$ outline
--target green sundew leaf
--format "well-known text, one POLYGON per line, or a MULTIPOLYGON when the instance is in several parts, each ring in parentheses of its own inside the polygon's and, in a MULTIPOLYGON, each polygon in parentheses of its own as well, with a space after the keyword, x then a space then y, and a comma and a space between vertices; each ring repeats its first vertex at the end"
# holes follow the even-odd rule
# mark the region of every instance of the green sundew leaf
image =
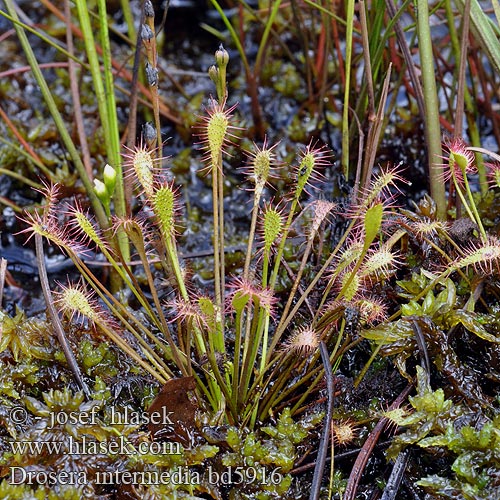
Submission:
POLYGON ((173 233, 174 222, 175 195, 170 185, 165 185, 154 191, 152 198, 153 209, 158 219, 160 226, 166 237, 167 237, 173 233))
POLYGON ((379 232, 381 225, 383 214, 383 205, 380 203, 378 203, 373 206, 369 208, 366 212, 364 220, 365 232, 365 236, 364 249, 366 250, 371 244, 379 232))
MULTIPOLYGON (((500 73, 500 43, 494 29, 492 20, 485 12, 480 4, 477 0, 471 0, 470 9, 470 14, 471 30, 476 40, 486 53, 491 63, 494 67, 497 73, 500 73)), ((465 8, 465 0, 457 0, 456 4, 462 15, 465 8)))
POLYGON ((252 158, 251 165, 252 170, 253 168, 253 179, 258 186, 259 184, 264 185, 267 181, 269 177, 271 170, 271 166, 272 154, 269 149, 264 149, 262 150, 258 150, 252 158))
POLYGON ((238 314, 241 314, 244 308, 247 304, 250 298, 250 295, 241 291, 236 291, 233 297, 232 301, 232 305, 235 310, 238 314))
POLYGON ((200 297, 198 300, 198 305, 202 313, 208 327, 210 331, 216 332, 216 310, 215 306, 211 300, 207 297, 200 297))
POLYGON ((451 327, 457 324, 461 324, 468 330, 484 340, 494 343, 500 343, 500 339, 495 336, 491 334, 482 326, 478 320, 478 317, 476 313, 463 310, 456 310, 451 313, 449 318, 451 327))
POLYGON ((106 249, 106 246, 99 233, 88 216, 83 212, 78 209, 74 210, 74 218, 79 227, 85 236, 86 237, 97 245, 101 251, 106 249))
POLYGON ((264 248, 266 252, 269 252, 271 247, 276 241, 280 235, 282 231, 283 226, 283 222, 280 213, 275 209, 268 209, 264 214, 264 219, 263 223, 264 231, 264 248))
POLYGON ((314 169, 316 161, 315 155, 311 152, 307 152, 309 153, 305 154, 299 166, 298 173, 297 186, 295 196, 298 200, 298 198, 304 189, 314 169))
POLYGON ((229 124, 228 116, 221 110, 217 110, 211 114, 208 120, 207 131, 207 135, 212 165, 217 165, 219 156, 222 152, 224 142, 229 124))

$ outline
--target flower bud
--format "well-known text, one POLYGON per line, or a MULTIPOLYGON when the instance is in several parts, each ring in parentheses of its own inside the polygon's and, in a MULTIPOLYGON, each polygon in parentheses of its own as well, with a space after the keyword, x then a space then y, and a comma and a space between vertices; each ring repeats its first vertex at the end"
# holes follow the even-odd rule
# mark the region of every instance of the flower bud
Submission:
POLYGON ((110 164, 106 164, 104 168, 103 175, 104 184, 109 196, 109 197, 113 196, 116 184, 117 176, 116 171, 110 164))
POLYGON ((208 70, 208 74, 213 83, 217 86, 217 83, 219 79, 219 72, 218 68, 214 65, 211 65, 208 70))
POLYGON ((110 196, 106 187, 104 183, 98 179, 94 179, 94 191, 97 196, 101 202, 105 207, 108 207, 110 203, 110 196))
POLYGON ((144 3, 144 14, 146 17, 153 18, 155 17, 154 9, 151 1, 150 0, 146 0, 144 3))
POLYGON ((229 55, 228 53, 221 44, 215 54, 215 59, 218 66, 224 68, 226 67, 229 61, 229 55))
POLYGON ((141 35, 141 40, 144 42, 148 42, 154 38, 154 34, 150 27, 148 25, 144 24, 143 24, 141 28, 140 37, 141 35))
POLYGON ((158 76, 159 72, 157 68, 155 68, 148 62, 146 62, 145 67, 145 71, 147 80, 149 85, 152 86, 157 86, 158 84, 158 76))
POLYGON ((142 136, 143 140, 149 149, 153 149, 155 147, 157 138, 157 132, 155 126, 149 122, 145 122, 142 127, 142 136))

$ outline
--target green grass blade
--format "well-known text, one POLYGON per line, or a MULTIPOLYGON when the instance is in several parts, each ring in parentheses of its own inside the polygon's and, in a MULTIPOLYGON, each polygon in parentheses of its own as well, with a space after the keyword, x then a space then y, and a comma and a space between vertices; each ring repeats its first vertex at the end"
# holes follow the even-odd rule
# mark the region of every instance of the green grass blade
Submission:
POLYGON ((48 109, 54 121, 60 136, 76 168, 81 179, 100 225, 103 228, 107 228, 109 224, 103 207, 94 192, 93 185, 87 174, 86 170, 68 131, 50 90, 41 70, 35 55, 26 34, 20 24, 12 0, 5 0, 5 4, 10 15, 14 22, 14 27, 17 34, 35 78, 46 103, 48 109))
POLYGON ((443 182, 439 171, 433 166, 442 155, 441 142, 441 134, 439 118, 439 103, 437 95, 432 42, 429 21, 429 6, 427 0, 417 0, 417 19, 418 41, 419 48, 424 96, 425 116, 425 128, 428 158, 431 195, 436 203, 437 212, 438 218, 444 218, 446 214, 446 205, 445 186, 443 182))
MULTIPOLYGON (((498 39, 498 28, 495 32, 491 18, 485 13, 477 0, 471 0, 470 20, 471 24, 471 30, 479 46, 483 48, 496 72, 498 75, 500 72, 500 43, 498 39)), ((463 15, 465 5, 465 0, 456 0, 456 4, 463 15)))

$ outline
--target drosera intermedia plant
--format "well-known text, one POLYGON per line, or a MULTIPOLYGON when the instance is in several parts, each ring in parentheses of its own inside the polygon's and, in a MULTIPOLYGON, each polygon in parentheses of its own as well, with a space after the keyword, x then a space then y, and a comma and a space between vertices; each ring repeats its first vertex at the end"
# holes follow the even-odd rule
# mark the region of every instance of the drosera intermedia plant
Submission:
MULTIPOLYGON (((190 283, 178 247, 180 238, 176 231, 181 219, 179 195, 174 181, 164 179, 155 151, 144 145, 126 153, 137 181, 138 215, 110 220, 112 229, 126 232, 144 277, 109 244, 108 235, 98 228, 91 214, 76 201, 61 201, 55 187, 49 186, 43 191, 47 201, 43 211, 27 213, 24 220, 30 225, 26 232, 44 237, 72 258, 82 278, 78 283, 61 285, 52 298, 69 319, 80 315, 111 340, 161 384, 180 376, 195 377, 199 399, 216 421, 240 426, 243 443, 259 424, 290 410, 291 414, 303 412, 324 378, 318 345, 326 343, 333 368, 337 369, 345 353, 367 338, 377 343, 356 385, 397 328, 398 340, 405 341, 430 318, 437 323, 465 326, 482 339, 494 343, 494 337, 486 328, 475 325, 474 300, 466 305, 467 311, 452 311, 456 295, 450 277, 473 268, 477 273, 496 274, 500 257, 498 240, 491 236, 458 246, 448 234, 447 243, 453 247, 454 257, 439 253, 447 266, 429 273, 411 302, 398 310, 402 320, 386 322, 390 305, 382 298, 384 287, 405 264, 404 239, 410 236, 433 245, 434 234, 447 234, 448 226, 442 222, 425 224, 423 218, 401 218, 394 205, 397 184, 405 181, 399 168, 390 168, 375 174, 367 190, 361 190, 356 203, 343 210, 345 229, 334 245, 326 240, 324 226, 329 221, 342 219, 338 205, 325 199, 306 200, 307 188, 318 184, 317 173, 329 160, 329 151, 311 142, 298 153, 290 192, 270 202, 265 187, 273 170, 279 168, 275 150, 267 141, 250 152, 246 173, 253 190, 249 240, 243 265, 227 278, 224 271, 225 239, 219 223, 224 219, 223 202, 224 151, 234 109, 227 107, 225 97, 222 103, 211 101, 206 119, 201 122, 207 144, 204 173, 218 186, 213 191, 214 261, 219 259, 213 284, 196 292, 190 283), (87 248, 103 256, 129 290, 131 307, 108 290, 86 263, 85 252, 87 248), (291 251, 301 254, 292 273, 285 257, 291 251), (216 121, 218 134, 213 140, 208 136, 212 118, 216 121), (160 291, 157 277, 161 273, 165 280, 160 291), (262 241, 259 249, 253 240, 258 233, 262 241), (447 293, 436 293, 444 285, 447 293), (146 321, 136 315, 139 308, 146 321), (311 264, 313 253, 318 266, 311 264), (170 298, 163 299, 166 287, 170 298), (290 290, 284 299, 282 290, 290 290)), ((103 185, 112 190, 113 172, 107 167, 103 185)), ((238 148, 237 138, 232 138, 233 147, 238 148)))
MULTIPOLYGON (((195 376, 199 395, 203 395, 210 409, 228 421, 252 427, 286 404, 287 398, 307 382, 308 388, 295 406, 296 411, 312 393, 321 379, 322 368, 317 347, 320 340, 332 345, 331 360, 337 365, 352 339, 342 319, 347 302, 355 299, 366 317, 383 318, 372 311, 385 308, 380 299, 370 296, 370 288, 388 278, 398 259, 392 248, 398 241, 398 232, 386 239, 383 235, 386 214, 391 211, 392 187, 402 178, 397 168, 381 171, 356 205, 348 211, 351 220, 335 248, 322 244, 316 257, 321 268, 311 274, 310 258, 328 220, 340 217, 335 203, 322 199, 306 203, 306 194, 320 183, 320 170, 331 162, 332 154, 324 147, 312 142, 299 152, 296 165, 292 169, 294 180, 289 192, 273 202, 268 200, 265 187, 278 165, 274 147, 266 141, 249 152, 246 173, 253 190, 253 204, 245 262, 240 274, 227 278, 224 269, 225 242, 223 231, 224 210, 223 201, 224 156, 227 143, 238 148, 237 138, 232 135, 234 106, 227 106, 226 91, 219 90, 219 101, 210 100, 206 116, 197 128, 204 152, 204 173, 211 177, 213 192, 214 288, 195 292, 187 277, 179 252, 176 230, 180 216, 177 188, 162 175, 157 155, 144 144, 126 153, 131 169, 135 174, 140 212, 130 217, 112 219, 112 227, 126 234, 143 269, 145 280, 139 283, 135 268, 123 259, 107 241, 108 235, 97 227, 89 213, 73 202, 64 211, 66 224, 72 229, 62 234, 41 223, 37 214, 25 216, 31 231, 45 237, 71 257, 81 275, 79 285, 64 285, 55 297, 61 311, 84 316, 129 354, 161 383, 175 376, 195 376), (138 320, 132 310, 105 287, 85 262, 81 250, 90 245, 118 274, 147 319, 148 324, 138 320), (286 247, 302 253, 296 273, 291 280, 288 300, 281 302, 275 285, 289 281, 289 269, 284 257, 286 247), (155 275, 162 271, 172 294, 166 303, 161 297, 155 275), (253 242, 256 234, 261 234, 262 248, 258 249, 253 242), (302 227, 297 243, 292 227, 302 227), (160 263, 155 272, 151 266, 156 259, 160 263), (304 377, 290 377, 297 369, 304 377)), ((59 228, 60 202, 51 198, 47 219, 59 228)), ((112 190, 113 169, 107 166, 103 185, 112 190)), ((224 74, 220 69, 227 61, 222 48, 218 50, 219 77, 224 74)), ((226 87, 215 78, 217 89, 226 87)))
MULTIPOLYGON (((211 158, 205 170, 212 180, 217 268, 214 293, 211 284, 195 293, 177 247, 183 239, 174 231, 182 223, 175 182, 164 182, 160 175, 151 174, 149 183, 144 178, 140 188, 140 216, 111 218, 114 187, 105 178, 118 172, 104 167, 102 182, 95 179, 95 191, 116 234, 124 230, 136 251, 134 266, 115 252, 108 236, 97 230, 92 216, 77 203, 52 225, 31 221, 45 235, 69 254, 73 252, 83 279, 75 284, 63 284, 53 298, 69 319, 81 310, 95 330, 116 334, 116 343, 162 384, 169 378, 192 374, 197 380, 199 395, 221 419, 255 428, 261 420, 273 419, 282 408, 293 406, 294 413, 305 410, 323 376, 317 350, 320 341, 327 342, 333 366, 338 367, 345 352, 363 341, 363 331, 375 333, 382 322, 381 333, 387 336, 388 330, 383 327, 393 324, 410 339, 420 330, 429 337, 440 332, 429 326, 431 322, 462 332, 466 325, 476 336, 493 344, 496 332, 484 322, 495 317, 491 310, 485 319, 473 310, 492 306, 482 295, 483 286, 490 287, 489 276, 498 273, 498 241, 487 233, 489 222, 480 216, 481 208, 463 180, 457 191, 462 210, 471 221, 478 221, 465 245, 448 234, 449 225, 442 221, 404 221, 400 226, 398 216, 381 192, 385 171, 374 178, 372 191, 361 192, 356 205, 346 211, 343 202, 336 205, 321 199, 308 203, 298 181, 284 201, 269 203, 261 181, 267 174, 254 174, 255 196, 243 273, 238 269, 229 277, 224 270, 225 243, 223 180, 228 159, 220 140, 214 142, 218 169, 211 158), (88 242, 121 277, 130 292, 132 309, 100 286, 95 267, 88 269, 81 252, 88 242), (413 238, 440 255, 439 263, 447 266, 431 267, 414 281, 422 287, 413 294, 412 284, 402 284, 408 241, 415 247, 413 238), (413 303, 396 306, 390 290, 397 272, 402 287, 407 286, 413 303), (324 225, 341 220, 343 212, 351 217, 344 226, 343 235, 329 239, 329 227, 324 225), (74 221, 75 233, 54 232, 63 222, 74 221), (263 234, 263 246, 255 256, 254 234, 263 234), (394 316, 385 322, 390 313, 404 314, 400 324, 394 316), (133 317, 140 310, 147 317, 146 322, 133 317), (157 279, 161 275, 168 278, 168 284, 157 279), (283 289, 291 292, 284 298, 283 289)), ((218 97, 207 106, 220 111, 218 123, 226 136, 231 121, 224 74, 227 59, 222 50, 219 53, 220 64, 214 71, 218 97)), ((263 171, 279 156, 267 141, 252 152, 263 171)), ((308 172, 302 160, 312 151, 313 173, 320 162, 318 149, 312 142, 298 159, 297 180, 308 172)), ((160 156, 152 147, 142 148, 146 155, 160 156)), ((462 159, 456 155, 452 159, 457 167, 462 159)), ((371 361, 378 352, 378 346, 373 350, 371 361)), ((58 203, 51 213, 60 212, 58 203)))

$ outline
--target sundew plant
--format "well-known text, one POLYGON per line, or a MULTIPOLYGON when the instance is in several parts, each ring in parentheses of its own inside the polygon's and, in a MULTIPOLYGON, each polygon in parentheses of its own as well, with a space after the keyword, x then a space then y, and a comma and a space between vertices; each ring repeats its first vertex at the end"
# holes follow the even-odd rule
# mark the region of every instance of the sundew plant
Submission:
MULTIPOLYGON (((156 152, 143 144, 124 154, 134 176, 139 207, 137 214, 127 217, 111 216, 109 231, 100 229, 91 213, 76 203, 60 202, 56 185, 44 189, 46 201, 43 211, 26 215, 27 234, 42 236, 72 258, 82 276, 79 280, 65 284, 53 292, 54 305, 67 319, 84 318, 124 350, 161 384, 175 377, 195 377, 198 395, 206 407, 223 421, 252 427, 289 404, 286 399, 301 393, 294 405, 298 409, 321 380, 318 345, 322 341, 331 346, 331 360, 338 360, 351 341, 341 314, 348 307, 358 309, 363 324, 376 324, 387 316, 387 304, 372 292, 383 281, 390 278, 402 261, 395 247, 402 234, 397 232, 386 238, 381 233, 392 205, 392 188, 403 180, 396 168, 379 174, 354 205, 347 210, 347 227, 334 249, 328 244, 317 245, 324 239, 326 225, 339 216, 336 203, 307 195, 317 184, 322 170, 333 158, 326 148, 312 143, 298 152, 294 166, 279 166, 273 147, 266 142, 245 153, 248 159, 244 170, 253 197, 244 264, 235 275, 225 275, 224 205, 223 200, 224 157, 229 147, 237 148, 238 139, 234 133, 234 106, 227 107, 225 90, 219 100, 211 99, 197 129, 204 153, 202 170, 211 180, 213 199, 213 282, 205 289, 196 289, 190 282, 185 263, 179 255, 176 226, 182 225, 182 212, 175 180, 167 180, 156 152), (87 249, 101 254, 140 308, 147 322, 138 319, 133 309, 101 283, 84 261, 87 249), (279 167, 291 169, 294 180, 288 193, 269 200, 266 186, 279 167), (133 254, 140 262, 144 279, 139 283, 137 269, 125 260, 112 239, 119 230, 126 234, 133 254), (285 256, 291 249, 300 255, 292 275, 285 256), (160 298, 158 272, 163 273, 163 283, 170 291, 167 300, 160 298), (285 297, 277 289, 277 283, 290 283, 285 297), (312 259, 317 260, 314 273, 309 263, 312 259), (300 227, 298 243, 296 233, 295 227, 300 227)), ((101 201, 109 200, 113 192, 116 174, 112 166, 106 165, 103 180, 96 183, 101 201)), ((211 69, 217 83, 227 62, 227 53, 221 48, 215 56, 219 67, 211 69)), ((109 202, 103 205, 109 214, 109 202)))
MULTIPOLYGON (((498 235, 499 156, 464 139, 460 130, 442 142, 437 105, 432 106, 432 51, 426 3, 419 1, 415 21, 422 66, 421 109, 428 146, 430 196, 413 202, 409 176, 414 165, 375 163, 392 81, 390 64, 384 77, 380 69, 386 55, 375 50, 379 34, 387 42, 400 27, 401 8, 384 28, 375 3, 359 2, 360 30, 354 30, 354 0, 345 2, 347 22, 317 4, 318 46, 330 49, 329 35, 346 29, 344 98, 341 121, 326 104, 330 67, 320 58, 311 61, 303 33, 309 100, 322 96, 315 121, 324 105, 328 122, 342 127, 342 153, 338 155, 303 128, 301 146, 287 140, 286 147, 270 140, 256 89, 270 71, 263 62, 274 30, 286 26, 286 13, 279 1, 271 5, 253 67, 235 30, 229 30, 243 63, 253 123, 241 117, 225 82, 230 56, 221 44, 208 74, 216 89, 185 120, 194 126, 190 157, 209 192, 208 252, 202 258, 186 255, 190 210, 189 182, 174 174, 163 152, 158 62, 153 5, 145 1, 138 42, 146 56, 143 79, 152 120, 134 144, 136 125, 130 121, 127 145, 119 145, 117 104, 104 96, 114 94, 110 48, 103 44, 103 79, 84 2, 76 0, 93 83, 96 90, 107 159, 98 165, 82 162, 31 50, 12 1, 6 0, 7 18, 13 20, 34 74, 77 171, 71 190, 51 174, 46 181, 30 182, 44 200, 18 217, 23 226, 17 236, 35 247, 40 281, 47 309, 46 318, 62 348, 57 362, 67 363, 80 391, 74 394, 68 389, 36 393, 36 368, 20 362, 33 356, 48 363, 55 359, 33 341, 33 331, 21 332, 21 312, 14 319, 3 313, 0 349, 2 366, 17 367, 0 373, 0 394, 9 408, 21 400, 37 422, 22 438, 90 436, 107 443, 118 436, 135 443, 160 444, 166 435, 183 446, 180 454, 136 454, 132 458, 100 457, 107 467, 133 469, 193 467, 193 471, 237 467, 247 483, 267 477, 270 481, 248 486, 241 498, 292 498, 292 475, 314 469, 309 498, 318 499, 329 477, 328 496, 354 500, 366 462, 385 429, 391 425, 390 445, 381 452, 395 464, 382 497, 389 498, 404 473, 409 447, 420 449, 418 485, 437 498, 493 498, 498 492, 498 376, 500 241, 498 235), (45 424, 51 411, 83 413, 94 406, 105 419, 113 390, 91 370, 114 351, 129 361, 127 373, 114 372, 116 384, 138 375, 150 391, 140 402, 147 415, 159 408, 178 409, 171 434, 160 426, 105 425, 51 428, 45 424), (360 34, 368 74, 371 48, 381 90, 376 110, 373 80, 362 85, 356 111, 350 102, 351 74, 353 41, 360 34), (72 261, 71 277, 49 284, 45 267, 49 246, 72 261), (236 246, 228 179, 237 179, 246 198, 246 219, 238 221, 236 246), (343 476, 348 458, 347 445, 362 448, 348 478, 343 476), (369 125, 364 149, 360 119, 365 114, 369 125), (14 387, 18 377, 31 390, 28 397, 14 387), (332 171, 344 183, 341 190, 332 188, 332 171), (369 395, 358 408, 353 401, 364 389, 369 395), (396 387, 382 388, 385 369, 396 387), (360 154, 356 171, 349 171, 355 150, 360 154), (356 125, 359 132, 359 149, 351 145, 356 125), (389 409, 381 400, 395 396, 389 409), (449 467, 439 467, 442 456, 449 467)), ((182 486, 183 494, 237 495, 238 483, 211 490, 208 484, 182 486)), ((31 459, 21 453, 5 453, 0 464, 20 466, 31 459)), ((16 439, 22 432, 9 422, 5 433, 16 439)), ((97 2, 102 25, 107 23, 105 2, 97 2)), ((215 0, 211 1, 228 27, 231 22, 215 0)), ((492 65, 498 64, 498 50, 489 50, 492 65)), ((253 22, 259 13, 245 6, 253 22)), ((483 39, 490 48, 493 34, 483 39)))

